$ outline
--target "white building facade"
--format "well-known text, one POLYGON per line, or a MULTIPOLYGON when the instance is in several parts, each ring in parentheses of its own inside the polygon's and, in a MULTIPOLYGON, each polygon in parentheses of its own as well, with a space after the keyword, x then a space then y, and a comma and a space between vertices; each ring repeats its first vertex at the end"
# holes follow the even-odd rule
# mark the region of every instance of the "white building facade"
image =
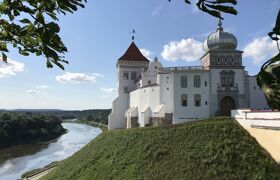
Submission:
POLYGON ((189 121, 217 116, 230 116, 231 109, 246 108, 262 109, 267 107, 265 96, 257 84, 255 76, 249 76, 242 63, 242 51, 237 50, 237 40, 234 35, 223 31, 221 20, 219 22, 217 30, 209 35, 204 43, 205 54, 201 58, 201 66, 169 67, 163 67, 156 57, 152 63, 142 54, 133 41, 123 56, 117 61, 117 71, 118 97, 112 102, 112 111, 109 117, 108 129, 143 127, 150 125, 175 124, 189 121))

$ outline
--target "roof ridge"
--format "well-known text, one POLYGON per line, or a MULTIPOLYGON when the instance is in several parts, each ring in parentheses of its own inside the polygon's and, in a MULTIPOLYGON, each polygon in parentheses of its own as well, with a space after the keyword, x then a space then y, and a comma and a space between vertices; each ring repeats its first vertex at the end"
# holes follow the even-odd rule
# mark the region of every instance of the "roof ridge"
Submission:
POLYGON ((141 52, 137 46, 134 42, 132 42, 126 51, 118 60, 131 61, 144 61, 149 62, 149 61, 141 52))

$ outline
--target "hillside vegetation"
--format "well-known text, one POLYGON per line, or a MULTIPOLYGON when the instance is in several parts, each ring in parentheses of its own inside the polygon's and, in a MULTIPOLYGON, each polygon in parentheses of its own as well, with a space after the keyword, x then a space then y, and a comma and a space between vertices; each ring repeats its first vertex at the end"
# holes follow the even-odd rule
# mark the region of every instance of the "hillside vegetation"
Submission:
POLYGON ((66 179, 138 179, 271 179, 279 179, 280 175, 279 167, 273 159, 259 145, 253 138, 234 121, 230 119, 212 119, 194 122, 177 125, 158 127, 153 127, 123 130, 106 131, 71 157, 63 161, 56 169, 42 179, 48 180, 59 179, 61 180, 66 179))
POLYGON ((14 113, 10 112, 10 113, 4 112, 6 113, 0 113, 0 148, 7 147, 13 145, 27 143, 33 143, 37 141, 43 141, 52 139, 57 137, 66 132, 66 129, 63 128, 61 124, 62 122, 58 117, 51 115, 38 114, 26 113, 14 113))

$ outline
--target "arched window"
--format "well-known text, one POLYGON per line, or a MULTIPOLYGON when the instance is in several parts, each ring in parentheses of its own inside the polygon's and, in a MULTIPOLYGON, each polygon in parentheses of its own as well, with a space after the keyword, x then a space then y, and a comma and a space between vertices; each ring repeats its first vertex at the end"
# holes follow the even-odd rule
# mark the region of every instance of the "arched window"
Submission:
POLYGON ((224 70, 220 72, 220 76, 221 86, 224 87, 233 87, 234 85, 234 73, 235 75, 234 71, 230 70, 224 70))
POLYGON ((181 88, 187 88, 187 76, 181 76, 181 88))
POLYGON ((189 104, 188 103, 187 100, 188 102, 188 98, 187 94, 182 94, 181 97, 181 106, 185 107, 189 104))
POLYGON ((199 87, 197 88, 201 87, 201 79, 199 75, 195 75, 194 78, 194 87, 199 87))
POLYGON ((194 106, 199 107, 201 106, 201 95, 199 94, 195 94, 194 97, 194 106))

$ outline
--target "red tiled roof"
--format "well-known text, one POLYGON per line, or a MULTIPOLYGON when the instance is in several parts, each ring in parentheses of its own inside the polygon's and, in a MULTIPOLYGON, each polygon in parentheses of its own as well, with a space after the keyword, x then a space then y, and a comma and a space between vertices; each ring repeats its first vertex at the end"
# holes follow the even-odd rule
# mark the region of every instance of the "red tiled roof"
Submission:
POLYGON ((134 42, 133 41, 123 56, 119 58, 119 60, 130 61, 145 61, 149 62, 149 61, 140 51, 134 42))

